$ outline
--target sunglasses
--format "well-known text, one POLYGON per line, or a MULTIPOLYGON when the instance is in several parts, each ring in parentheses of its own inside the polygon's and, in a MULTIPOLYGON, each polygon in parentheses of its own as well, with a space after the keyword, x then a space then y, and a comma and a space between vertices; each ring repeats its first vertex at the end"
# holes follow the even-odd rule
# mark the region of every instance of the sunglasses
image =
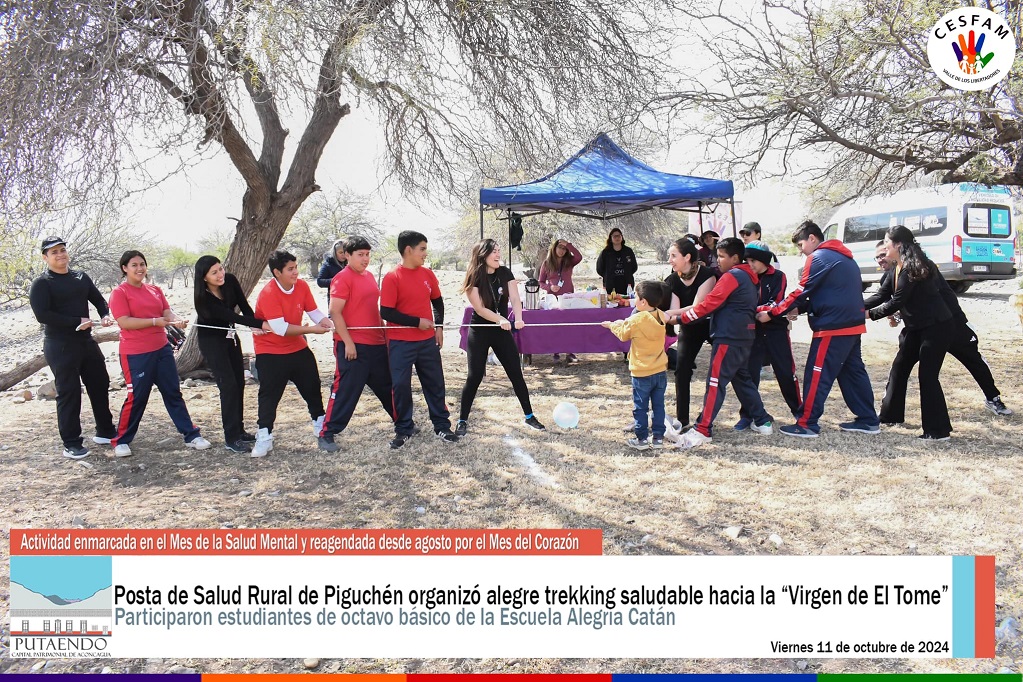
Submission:
POLYGON ((875 260, 880 262, 886 260, 886 256, 884 255, 877 255, 879 256, 875 256, 875 260))

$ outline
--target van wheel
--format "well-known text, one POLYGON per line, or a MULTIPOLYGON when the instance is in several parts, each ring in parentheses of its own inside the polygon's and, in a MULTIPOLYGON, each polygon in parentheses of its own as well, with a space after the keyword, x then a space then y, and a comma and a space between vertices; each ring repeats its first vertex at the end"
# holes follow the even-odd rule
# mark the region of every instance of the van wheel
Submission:
POLYGON ((950 287, 956 294, 960 294, 964 293, 972 286, 973 282, 971 281, 960 280, 958 281, 953 281, 949 282, 950 287))

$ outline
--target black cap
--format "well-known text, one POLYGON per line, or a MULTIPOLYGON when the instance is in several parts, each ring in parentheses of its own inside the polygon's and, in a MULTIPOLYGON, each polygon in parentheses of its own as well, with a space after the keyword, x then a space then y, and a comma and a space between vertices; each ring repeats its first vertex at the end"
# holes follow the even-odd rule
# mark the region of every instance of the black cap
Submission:
POLYGON ((751 234, 755 232, 762 235, 762 230, 760 224, 755 221, 750 221, 745 224, 740 231, 740 234, 747 235, 751 234))
POLYGON ((41 245, 41 251, 45 254, 48 249, 58 245, 66 245, 65 241, 62 237, 56 236, 50 236, 43 239, 41 245))

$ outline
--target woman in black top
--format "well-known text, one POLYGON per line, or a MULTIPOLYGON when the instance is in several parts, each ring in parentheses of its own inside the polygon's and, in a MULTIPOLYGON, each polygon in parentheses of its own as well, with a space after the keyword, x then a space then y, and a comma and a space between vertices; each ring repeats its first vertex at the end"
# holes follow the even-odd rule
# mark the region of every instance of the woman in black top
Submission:
MULTIPOLYGON (((946 403, 939 379, 939 373, 949 346, 951 336, 948 323, 953 317, 938 291, 938 280, 941 276, 934 263, 927 258, 911 231, 901 224, 888 228, 885 238, 886 258, 895 264, 895 271, 890 299, 866 311, 866 318, 879 321, 899 311, 905 326, 905 333, 900 352, 918 351, 919 363, 918 375, 921 399, 922 440, 948 440, 952 429, 946 403)), ((889 406, 889 412, 881 416, 883 422, 902 421, 892 415, 897 412, 904 418, 905 396, 887 396, 887 390, 884 403, 889 406)))
POLYGON ((510 269, 501 265, 499 245, 492 239, 484 239, 473 246, 469 260, 466 275, 461 289, 474 309, 470 324, 487 326, 471 326, 468 331, 467 350, 468 375, 461 396, 460 416, 454 432, 461 437, 467 433, 467 422, 475 396, 485 374, 488 351, 493 350, 511 382, 524 414, 526 424, 537 431, 546 429, 533 413, 526 384, 522 373, 517 346, 511 332, 512 324, 506 317, 510 300, 515 318, 515 329, 524 327, 521 302, 516 281, 510 269))
MULTIPOLYGON (((669 249, 668 260, 673 272, 665 280, 671 291, 671 303, 666 314, 670 316, 678 316, 682 309, 699 303, 710 293, 716 282, 716 276, 700 260, 696 246, 690 240, 683 238, 675 241, 669 249)), ((681 325, 677 343, 677 357, 675 375, 676 399, 676 418, 685 428, 689 423, 690 384, 695 366, 695 361, 703 345, 710 342, 710 320, 708 318, 691 324, 681 325)))
POLYGON ((243 430, 244 374, 240 341, 235 337, 234 324, 240 324, 260 331, 254 333, 270 331, 268 322, 256 318, 236 278, 225 271, 219 259, 211 255, 203 255, 195 264, 194 301, 197 314, 197 336, 200 349, 218 385, 226 447, 233 452, 250 452, 248 444, 256 442, 255 436, 243 430))
POLYGON ((634 275, 639 267, 633 249, 625 245, 623 234, 620 229, 614 228, 609 233, 605 247, 599 255, 596 264, 596 271, 598 276, 602 277, 604 286, 607 293, 615 292, 624 295, 630 286, 635 287, 634 275))
POLYGON ((333 277, 342 271, 347 265, 347 254, 345 250, 345 239, 340 239, 334 242, 330 253, 325 254, 323 263, 321 265, 316 279, 318 287, 326 289, 328 304, 330 299, 330 288, 333 277))

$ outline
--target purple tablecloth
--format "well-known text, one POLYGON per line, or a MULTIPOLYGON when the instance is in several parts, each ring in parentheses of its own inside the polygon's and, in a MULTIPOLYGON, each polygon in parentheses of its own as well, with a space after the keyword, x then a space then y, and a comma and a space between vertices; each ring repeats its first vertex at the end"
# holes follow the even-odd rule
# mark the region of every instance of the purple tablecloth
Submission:
MULTIPOLYGON (((628 352, 631 343, 621 341, 598 323, 607 320, 619 320, 627 317, 635 310, 629 306, 620 308, 556 310, 523 310, 523 316, 526 326, 514 333, 521 354, 585 353, 628 352), (595 324, 584 326, 552 327, 534 327, 530 324, 567 323, 587 322, 595 324)), ((468 326, 460 329, 460 348, 466 349, 468 326)), ((468 325, 473 308, 467 307, 464 313, 462 323, 468 325)))

